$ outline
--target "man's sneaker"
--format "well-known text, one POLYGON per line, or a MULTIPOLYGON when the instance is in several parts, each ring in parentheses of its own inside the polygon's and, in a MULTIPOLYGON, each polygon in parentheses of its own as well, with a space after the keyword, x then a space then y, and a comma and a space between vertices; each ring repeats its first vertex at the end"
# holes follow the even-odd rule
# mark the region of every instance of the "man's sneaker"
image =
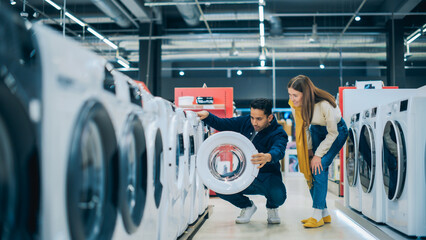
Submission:
POLYGON ((257 208, 251 200, 252 206, 245 208, 242 209, 240 215, 235 221, 236 223, 240 224, 244 224, 250 222, 250 220, 252 216, 255 212, 257 209, 257 208))
POLYGON ((280 219, 278 211, 278 208, 267 208, 267 213, 268 217, 267 218, 267 222, 270 224, 280 224, 280 219))

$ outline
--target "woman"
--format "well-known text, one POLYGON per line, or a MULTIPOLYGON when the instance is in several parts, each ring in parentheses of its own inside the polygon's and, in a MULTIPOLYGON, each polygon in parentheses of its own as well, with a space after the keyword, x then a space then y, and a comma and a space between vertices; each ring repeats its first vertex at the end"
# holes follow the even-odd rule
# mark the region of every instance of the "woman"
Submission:
POLYGON ((328 180, 328 168, 331 163, 346 141, 348 134, 347 127, 336 104, 334 97, 327 92, 316 87, 308 77, 303 75, 298 75, 290 80, 288 84, 289 103, 292 108, 296 126, 296 143, 300 170, 304 174, 308 184, 313 201, 313 213, 310 218, 302 220, 303 226, 309 228, 315 228, 331 222, 331 217, 327 210, 326 199, 328 180))

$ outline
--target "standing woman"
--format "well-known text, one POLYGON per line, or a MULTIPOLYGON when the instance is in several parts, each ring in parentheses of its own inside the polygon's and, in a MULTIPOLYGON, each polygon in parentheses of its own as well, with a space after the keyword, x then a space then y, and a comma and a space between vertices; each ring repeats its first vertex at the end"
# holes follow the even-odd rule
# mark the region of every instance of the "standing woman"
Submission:
POLYGON ((308 184, 313 202, 313 212, 312 217, 302 220, 303 226, 307 228, 312 228, 319 227, 331 222, 331 218, 326 206, 326 199, 328 184, 328 169, 334 158, 346 142, 348 131, 347 127, 336 104, 334 97, 329 93, 314 86, 309 77, 302 75, 298 75, 290 80, 288 84, 289 103, 292 108, 296 126, 296 141, 300 170, 304 174, 308 184))

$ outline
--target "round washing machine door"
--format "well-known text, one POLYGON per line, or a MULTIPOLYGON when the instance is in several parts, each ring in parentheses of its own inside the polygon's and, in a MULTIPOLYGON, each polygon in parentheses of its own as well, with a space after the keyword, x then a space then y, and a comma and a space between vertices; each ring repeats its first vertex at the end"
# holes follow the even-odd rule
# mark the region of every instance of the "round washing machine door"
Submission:
POLYGON ((406 145, 404 134, 400 124, 396 121, 391 120, 386 123, 383 134, 382 162, 383 178, 384 185, 385 191, 389 200, 393 200, 398 199, 403 191, 406 175, 406 166, 407 162, 406 145))
POLYGON ((359 171, 361 185, 365 193, 369 193, 371 190, 374 182, 376 161, 375 143, 374 136, 372 128, 368 125, 363 125, 360 132, 359 149, 358 153, 359 171))
POLYGON ((199 149, 197 155, 197 171, 204 184, 212 190, 221 194, 232 194, 240 192, 249 186, 257 175, 259 170, 256 165, 251 163, 251 155, 258 153, 251 141, 244 136, 238 133, 225 131, 213 135, 206 139, 199 149))
POLYGON ((127 119, 124 130, 119 143, 120 163, 119 186, 119 205, 125 228, 128 233, 134 233, 138 228, 142 220, 146 201, 147 183, 147 152, 145 134, 144 128, 139 118, 132 113, 127 119))
POLYGON ((357 156, 356 151, 358 150, 357 141, 357 136, 355 130, 352 128, 349 129, 349 134, 346 146, 347 147, 346 156, 346 171, 347 179, 349 186, 353 187, 355 186, 357 182, 358 170, 358 159, 356 159, 357 156))
POLYGON ((163 139, 163 135, 161 129, 157 129, 154 142, 155 142, 154 149, 154 167, 153 172, 154 172, 153 176, 154 186, 154 197, 155 203, 157 208, 159 208, 161 201, 163 190, 163 185, 161 181, 162 176, 161 176, 164 159, 163 139))
POLYGON ((118 156, 117 143, 113 126, 109 116, 105 108, 98 102, 93 100, 86 103, 81 110, 75 126, 70 148, 67 172, 67 208, 69 229, 72 239, 110 239, 113 233, 116 221, 117 209, 116 210, 117 202, 116 198, 117 193, 114 188, 116 185, 116 171, 118 168, 118 156))

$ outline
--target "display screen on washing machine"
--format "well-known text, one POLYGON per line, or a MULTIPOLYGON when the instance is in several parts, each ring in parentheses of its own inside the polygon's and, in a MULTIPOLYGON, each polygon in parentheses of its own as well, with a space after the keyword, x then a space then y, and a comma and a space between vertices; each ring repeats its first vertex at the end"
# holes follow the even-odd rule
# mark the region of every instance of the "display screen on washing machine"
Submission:
POLYGON ((249 159, 245 159, 245 155, 243 153, 239 148, 233 145, 229 144, 225 144, 217 147, 213 150, 209 156, 208 164, 211 172, 213 176, 219 180, 224 181, 232 181, 240 177, 244 171, 246 166, 246 161, 249 159))

